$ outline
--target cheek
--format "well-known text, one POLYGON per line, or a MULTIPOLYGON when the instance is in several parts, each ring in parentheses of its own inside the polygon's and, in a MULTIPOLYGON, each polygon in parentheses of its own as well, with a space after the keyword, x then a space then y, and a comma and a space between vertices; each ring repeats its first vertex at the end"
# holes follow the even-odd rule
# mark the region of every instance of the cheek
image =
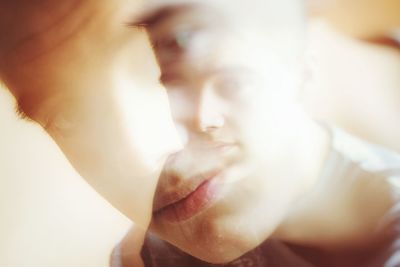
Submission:
POLYGON ((163 90, 158 87, 140 88, 130 80, 123 77, 116 77, 116 79, 103 79, 86 87, 91 89, 76 91, 80 93, 61 100, 63 105, 53 112, 57 114, 46 129, 60 147, 77 171, 102 195, 116 207, 136 223, 144 225, 149 218, 142 218, 150 214, 152 200, 160 169, 169 153, 174 152, 179 146, 177 135, 171 119, 167 98, 163 90))
POLYGON ((192 95, 183 88, 171 88, 173 89, 168 89, 168 97, 172 112, 173 118, 176 122, 180 122, 188 120, 192 116, 194 115, 194 112, 196 108, 196 104, 194 96, 192 95))
MULTIPOLYGON (((101 17, 92 17, 90 25, 101 25, 100 37, 98 27, 83 28, 81 34, 77 34, 57 48, 28 64, 20 67, 21 71, 16 77, 32 87, 38 89, 42 88, 49 96, 36 119, 54 139, 73 166, 86 181, 111 203, 139 225, 146 226, 151 212, 151 206, 159 172, 167 155, 179 147, 177 138, 170 114, 167 98, 164 91, 158 86, 149 85, 148 81, 152 79, 157 69, 144 35, 140 37, 124 27, 118 12, 106 12, 100 11, 101 17), (109 18, 109 13, 117 16, 109 18)), ((124 9, 124 13, 130 13, 131 9, 124 9)))
POLYGON ((172 119, 170 107, 166 93, 159 85, 138 85, 131 83, 129 79, 125 79, 119 76, 116 80, 116 89, 112 99, 116 104, 117 109, 116 113, 120 123, 120 127, 130 141, 131 146, 135 148, 147 166, 154 166, 160 158, 169 153, 173 152, 180 147, 180 142, 172 119))
POLYGON ((258 150, 259 146, 263 144, 265 141, 267 129, 266 121, 267 117, 267 111, 259 108, 259 103, 255 103, 255 101, 251 101, 253 102, 234 104, 229 112, 229 122, 230 126, 235 133, 236 137, 246 150, 258 150))
POLYGON ((285 100, 280 96, 274 95, 268 92, 264 92, 253 97, 247 102, 241 102, 231 106, 230 119, 233 129, 246 150, 249 153, 248 158, 260 160, 264 159, 274 151, 277 150, 284 138, 286 128, 283 127, 287 119, 287 114, 285 114, 285 108, 283 108, 286 104, 285 100))

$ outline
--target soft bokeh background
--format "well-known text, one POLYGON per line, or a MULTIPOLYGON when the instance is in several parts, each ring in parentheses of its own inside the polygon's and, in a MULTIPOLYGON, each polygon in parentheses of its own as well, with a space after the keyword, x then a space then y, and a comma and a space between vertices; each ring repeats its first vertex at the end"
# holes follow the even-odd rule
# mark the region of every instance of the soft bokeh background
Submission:
POLYGON ((0 266, 15 267, 47 267, 51 266, 64 267, 78 266, 97 267, 108 266, 109 255, 113 247, 126 232, 131 222, 112 207, 86 184, 72 168, 57 147, 41 128, 34 124, 19 119, 14 112, 14 100, 8 92, 1 87, 0 92, 0 237, 0 266))

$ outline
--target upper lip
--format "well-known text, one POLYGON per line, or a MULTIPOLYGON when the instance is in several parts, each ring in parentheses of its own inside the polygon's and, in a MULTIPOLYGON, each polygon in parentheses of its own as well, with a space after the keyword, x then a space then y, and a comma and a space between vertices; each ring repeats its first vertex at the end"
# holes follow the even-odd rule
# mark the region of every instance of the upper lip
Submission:
MULTIPOLYGON (((153 212, 155 213, 186 198, 188 196, 193 192, 202 184, 206 181, 211 179, 218 174, 217 170, 212 172, 208 172, 203 174, 201 174, 194 176, 188 180, 188 182, 176 189, 170 192, 164 193, 159 194, 156 198, 154 202, 153 212)), ((163 177, 159 178, 162 179, 163 177)))
MULTIPOLYGON (((160 180, 172 178, 172 176, 178 176, 178 181, 185 181, 182 183, 178 183, 178 185, 171 190, 162 190, 163 188, 159 191, 157 191, 154 199, 153 208, 153 212, 155 213, 186 198, 193 192, 202 184, 206 181, 211 179, 217 175, 222 171, 219 167, 213 166, 215 167, 199 172, 195 175, 191 175, 188 177, 183 177, 177 172, 170 170, 166 172, 161 174, 160 180)), ((229 149, 224 151, 220 149, 233 148, 237 147, 236 142, 220 141, 215 141, 212 146, 208 146, 208 148, 217 153, 218 152, 219 157, 225 157, 230 155, 231 153, 229 149)))

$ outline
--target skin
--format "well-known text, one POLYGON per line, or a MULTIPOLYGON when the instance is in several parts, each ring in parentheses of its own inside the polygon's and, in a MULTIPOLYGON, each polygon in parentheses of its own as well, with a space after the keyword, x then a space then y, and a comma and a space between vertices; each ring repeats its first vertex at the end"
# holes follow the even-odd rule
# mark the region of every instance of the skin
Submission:
MULTIPOLYGON (((219 263, 231 261, 258 245, 274 233, 299 197, 312 188, 318 175, 326 146, 327 138, 324 131, 307 118, 293 96, 298 88, 296 79, 283 81, 282 77, 298 77, 300 72, 286 56, 294 58, 288 51, 301 51, 297 46, 291 50, 275 47, 270 43, 279 42, 281 36, 277 35, 275 40, 260 38, 262 29, 257 23, 249 35, 247 28, 234 23, 231 16, 213 5, 190 5, 174 9, 164 16, 152 11, 137 24, 146 26, 161 69, 161 80, 168 92, 174 120, 184 142, 184 149, 169 158, 161 175, 154 201, 154 213, 150 230, 190 254, 208 262, 219 263), (214 202, 196 215, 178 222, 170 222, 160 211, 192 191, 197 184, 211 177, 216 184, 222 188, 214 202), (176 34, 185 36, 183 45, 175 39, 176 34), (179 32, 183 27, 185 32, 179 32)), ((301 27, 297 28, 294 23, 292 30, 302 31, 301 27)))
MULTIPOLYGON (((255 25, 242 19, 241 24, 252 25, 253 36, 231 20, 232 13, 227 12, 232 5, 218 6, 203 4, 176 6, 171 2, 167 12, 158 12, 169 4, 157 5, 138 24, 147 27, 161 70, 161 80, 167 89, 175 122, 184 140, 184 149, 169 157, 160 178, 155 197, 154 210, 150 231, 189 254, 211 263, 225 263, 237 258, 259 245, 268 238, 335 251, 345 251, 369 249, 379 243, 381 232, 377 231, 380 220, 393 203, 388 185, 375 177, 365 177, 322 190, 313 191, 326 155, 328 140, 326 133, 303 112, 301 105, 294 96, 299 86, 295 79, 286 84, 282 83, 282 77, 302 77, 302 70, 295 68, 296 64, 283 58, 297 49, 271 45, 275 41, 281 43, 278 36, 269 35, 267 43, 257 37, 264 36, 255 25), (222 189, 214 201, 191 217, 182 219, 180 201, 197 186, 199 182, 211 177, 222 189), (376 203, 366 212, 360 208, 366 203, 376 203), (165 215, 165 209, 175 215, 177 220, 170 220, 171 214, 165 215)), ((128 246, 137 254, 140 244, 128 246)), ((129 236, 134 234, 135 228, 122 242, 129 243, 129 236)), ((270 28, 262 27, 262 33, 270 28)), ((301 46, 298 39, 294 44, 301 46)))
POLYGON ((152 200, 160 170, 168 154, 179 148, 179 143, 170 115, 166 93, 156 81, 157 68, 146 37, 144 33, 126 26, 140 8, 140 1, 74 1, 70 0, 59 2, 42 0, 40 1, 1 1, 1 9, 0 74, 2 80, 15 97, 20 111, 25 117, 39 123, 58 145, 74 167, 88 183, 118 209, 140 226, 146 228, 150 220, 152 200))

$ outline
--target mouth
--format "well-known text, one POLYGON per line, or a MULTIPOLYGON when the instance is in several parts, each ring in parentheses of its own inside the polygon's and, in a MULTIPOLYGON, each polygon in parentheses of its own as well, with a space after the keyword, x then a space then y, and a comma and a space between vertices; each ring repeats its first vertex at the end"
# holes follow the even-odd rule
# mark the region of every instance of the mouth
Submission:
POLYGON ((193 217, 197 214, 209 207, 217 200, 221 190, 222 185, 218 178, 220 174, 216 174, 207 179, 204 181, 190 193, 184 197, 160 209, 156 210, 153 214, 155 218, 159 218, 167 221, 171 223, 175 223, 184 221, 189 219, 193 217))

